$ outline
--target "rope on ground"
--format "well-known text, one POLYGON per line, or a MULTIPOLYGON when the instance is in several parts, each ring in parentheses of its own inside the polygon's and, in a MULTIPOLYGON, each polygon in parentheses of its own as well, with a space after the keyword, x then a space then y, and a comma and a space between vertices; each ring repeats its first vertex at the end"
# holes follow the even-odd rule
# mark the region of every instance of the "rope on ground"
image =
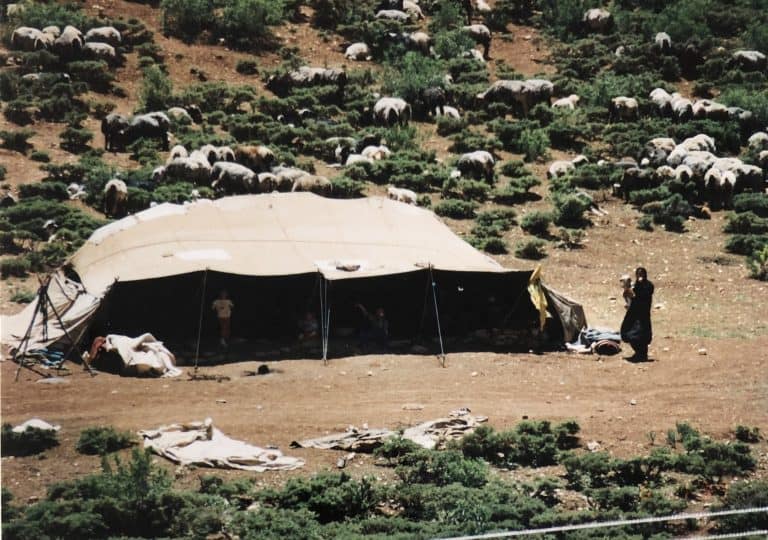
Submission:
MULTIPOLYGON (((768 506, 762 507, 728 510, 709 512, 700 512, 624 520, 616 520, 601 522, 592 522, 588 523, 517 531, 508 531, 466 536, 444 538, 444 540, 482 540, 500 538, 504 538, 570 531, 576 530, 602 528, 683 520, 692 519, 696 520, 715 517, 755 513, 768 512, 768 506)), ((759 532, 748 534, 759 534, 759 532)))

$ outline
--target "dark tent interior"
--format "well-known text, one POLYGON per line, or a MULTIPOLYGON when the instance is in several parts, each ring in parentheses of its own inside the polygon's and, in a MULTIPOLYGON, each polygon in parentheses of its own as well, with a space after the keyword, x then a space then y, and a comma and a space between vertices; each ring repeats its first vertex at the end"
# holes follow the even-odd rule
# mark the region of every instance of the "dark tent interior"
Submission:
MULTIPOLYGON (((370 314, 383 307, 389 326, 390 341, 404 348, 421 343, 431 352, 439 352, 435 302, 444 343, 453 351, 469 348, 492 349, 491 339, 484 345, 468 338, 483 330, 502 329, 520 334, 529 333, 537 326, 538 314, 531 301, 527 289, 530 271, 491 273, 436 271, 421 269, 413 272, 373 277, 327 281, 318 273, 270 277, 245 276, 212 272, 199 272, 156 279, 116 283, 108 294, 92 329, 91 335, 119 334, 136 335, 149 332, 159 339, 188 349, 196 343, 200 327, 202 349, 214 347, 218 336, 218 325, 212 303, 222 289, 226 289, 234 305, 231 322, 233 340, 259 347, 284 350, 297 340, 299 320, 310 311, 321 321, 321 292, 326 291, 326 310, 329 320, 329 356, 355 353, 358 336, 368 321, 357 306, 362 304, 370 314)), ((515 344, 514 340, 503 345, 504 350, 529 349, 530 342, 515 344)))

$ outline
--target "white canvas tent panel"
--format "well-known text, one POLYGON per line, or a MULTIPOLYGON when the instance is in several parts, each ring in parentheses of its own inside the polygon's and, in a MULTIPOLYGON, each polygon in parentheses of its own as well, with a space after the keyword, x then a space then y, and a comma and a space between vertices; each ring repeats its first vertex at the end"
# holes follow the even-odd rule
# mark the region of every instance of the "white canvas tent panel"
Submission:
POLYGON ((348 200, 329 199, 308 193, 272 194, 229 197, 215 201, 203 200, 185 205, 164 204, 126 218, 97 231, 73 257, 71 262, 89 291, 102 293, 115 280, 130 281, 176 275, 205 270, 234 274, 260 276, 292 275, 320 271, 329 280, 402 273, 432 266, 439 270, 502 272, 506 269, 459 238, 430 211, 379 197, 348 200))

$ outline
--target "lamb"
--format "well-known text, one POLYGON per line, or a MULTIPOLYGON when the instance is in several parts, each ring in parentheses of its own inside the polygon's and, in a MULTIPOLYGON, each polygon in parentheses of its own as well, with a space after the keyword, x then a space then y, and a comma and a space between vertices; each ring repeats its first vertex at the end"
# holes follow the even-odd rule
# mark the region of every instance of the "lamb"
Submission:
POLYGON ((372 57, 370 49, 367 44, 361 42, 357 42, 352 44, 347 47, 344 53, 345 57, 350 60, 361 61, 370 61, 372 57))
POLYGON ((211 175, 212 180, 211 187, 218 192, 228 194, 244 194, 256 192, 258 189, 258 179, 255 172, 248 168, 239 164, 225 161, 218 161, 213 164, 211 175))
POLYGON ((167 110, 167 115, 177 121, 182 121, 190 124, 194 123, 193 119, 189 112, 185 108, 179 107, 172 107, 167 110))
POLYGON ((85 190, 83 185, 73 182, 68 185, 66 189, 68 196, 70 200, 75 200, 84 199, 87 194, 85 190))
POLYGON ((612 98, 609 104, 609 116, 611 121, 622 120, 637 120, 639 113, 639 107, 637 99, 623 96, 612 98))
POLYGON ((106 26, 102 27, 98 27, 88 30, 85 35, 85 42, 97 42, 106 43, 114 47, 120 46, 122 42, 122 37, 119 31, 115 28, 111 26, 106 26))
POLYGON ((564 160, 557 160, 552 163, 549 167, 546 174, 548 179, 552 179, 560 177, 569 174, 575 170, 575 166, 572 161, 564 160))
POLYGON ((582 22, 587 29, 591 31, 601 32, 607 30, 611 26, 613 21, 611 13, 605 9, 597 8, 586 10, 583 15, 582 22))
POLYGON ((580 98, 577 94, 572 94, 567 97, 561 98, 555 101, 552 105, 553 108, 559 108, 573 110, 575 109, 577 103, 579 102, 580 98))
POLYGON ((483 177, 488 184, 493 184, 494 178, 494 169, 495 161, 492 155, 488 151, 480 150, 463 154, 459 159, 457 163, 457 167, 461 174, 470 176, 474 178, 483 177))
POLYGON ((108 181, 104 188, 104 214, 108 217, 121 217, 125 216, 127 209, 128 190, 124 181, 115 178, 108 181))
POLYGON ((491 43, 491 32, 489 28, 482 24, 471 24, 463 27, 464 32, 475 41, 475 43, 482 45, 484 49, 483 52, 483 60, 489 60, 489 51, 491 43))
POLYGON ((446 105, 442 107, 442 114, 439 108, 435 108, 435 115, 439 117, 441 116, 458 119, 457 120, 461 119, 461 116, 458 110, 454 107, 446 105))
POLYGON ((378 122, 387 126, 391 126, 397 123, 404 125, 409 121, 412 115, 412 110, 410 105, 403 99, 394 97, 382 97, 375 104, 373 110, 374 119, 378 122))
POLYGON ((309 192, 324 196, 329 196, 332 191, 332 184, 326 177, 315 175, 306 174, 295 179, 291 192, 309 192))
POLYGON ((672 45, 672 41, 670 36, 665 32, 660 32, 655 35, 654 40, 654 48, 660 52, 665 54, 671 51, 672 45))
POLYGON ((423 13, 418 3, 411 0, 403 0, 403 11, 409 15, 413 20, 422 20, 425 18, 423 13))
POLYGON ((264 145, 240 145, 235 148, 235 161, 244 165, 255 171, 263 172, 268 171, 273 164, 276 158, 273 151, 264 145))
POLYGON ((278 188, 279 191, 291 191, 296 180, 301 177, 310 174, 302 169, 280 165, 279 166, 273 167, 271 172, 276 176, 278 188))
POLYGON ((417 196, 415 192, 408 189, 389 186, 387 189, 387 195, 389 199, 408 204, 417 205, 417 196))

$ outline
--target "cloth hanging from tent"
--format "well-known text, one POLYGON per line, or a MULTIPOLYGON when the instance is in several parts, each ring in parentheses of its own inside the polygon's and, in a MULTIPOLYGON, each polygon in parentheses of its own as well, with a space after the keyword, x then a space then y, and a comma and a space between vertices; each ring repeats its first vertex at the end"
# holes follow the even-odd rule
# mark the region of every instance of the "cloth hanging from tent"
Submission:
POLYGON ((179 464, 263 472, 270 470, 292 470, 304 466, 304 460, 283 455, 279 450, 262 448, 230 438, 213 426, 212 420, 208 418, 203 422, 192 422, 185 424, 174 424, 137 432, 144 439, 144 447, 179 464))
POLYGON ((539 329, 543 330, 546 322, 546 318, 549 316, 547 309, 548 305, 546 296, 543 290, 541 280, 542 266, 538 264, 536 268, 532 273, 529 279, 528 291, 532 302, 539 314, 539 329))
MULTIPOLYGON (((60 316, 64 326, 74 341, 79 341, 87 329, 90 320, 100 305, 101 296, 92 294, 81 284, 67 278, 60 272, 52 274, 47 291, 48 296, 60 316)), ((19 313, 15 315, 0 317, 0 327, 2 331, 2 343, 10 347, 12 351, 18 348, 37 309, 39 300, 39 295, 19 313)), ((64 337, 65 332, 48 305, 49 311, 46 323, 39 314, 31 330, 27 350, 42 349, 55 343, 64 337)))
POLYGON ((117 352, 123 363, 121 374, 134 374, 142 376, 178 377, 183 371, 175 366, 175 356, 159 341, 152 334, 146 333, 136 338, 112 334, 107 335, 102 345, 103 349, 108 352, 117 352))
POLYGON ((542 288, 549 305, 557 315, 562 325, 564 336, 564 342, 568 343, 573 341, 583 329, 587 328, 587 321, 583 306, 566 296, 542 284, 542 288))

